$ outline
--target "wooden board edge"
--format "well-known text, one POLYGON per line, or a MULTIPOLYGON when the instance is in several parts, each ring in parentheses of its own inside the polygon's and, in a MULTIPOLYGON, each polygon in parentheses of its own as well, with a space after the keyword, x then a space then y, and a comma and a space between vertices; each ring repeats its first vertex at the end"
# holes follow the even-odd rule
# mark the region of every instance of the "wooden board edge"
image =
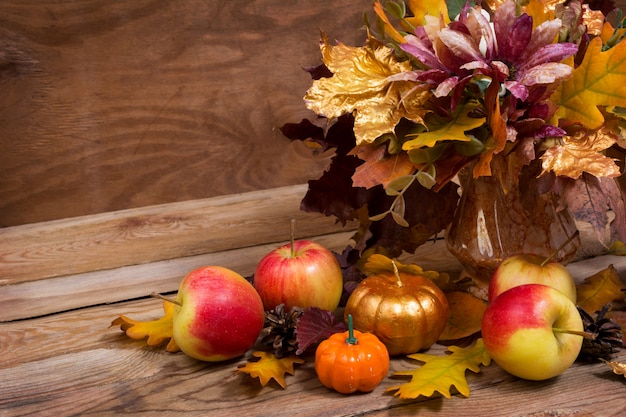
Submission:
POLYGON ((300 202, 307 190, 306 184, 272 189, 140 208, 0 229, 0 286, 30 281, 122 267, 255 246, 289 239, 290 219, 296 219, 296 239, 355 229, 352 225, 343 226, 333 218, 317 213, 306 213, 300 210, 300 202))

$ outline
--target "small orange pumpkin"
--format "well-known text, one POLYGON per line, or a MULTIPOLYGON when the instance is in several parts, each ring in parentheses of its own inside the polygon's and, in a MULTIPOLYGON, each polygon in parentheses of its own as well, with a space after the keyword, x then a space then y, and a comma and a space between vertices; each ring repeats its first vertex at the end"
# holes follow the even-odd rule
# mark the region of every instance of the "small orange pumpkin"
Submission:
POLYGON ((360 331, 373 333, 386 345, 390 355, 410 354, 426 349, 436 342, 446 325, 450 312, 448 301, 442 290, 428 277, 398 271, 394 264, 394 272, 381 272, 365 279, 354 289, 347 302, 344 316, 352 315, 354 319, 354 328, 360 331))
POLYGON ((318 345, 315 356, 315 369, 319 379, 323 385, 344 394, 349 394, 357 391, 370 392, 385 378, 388 372, 390 362, 389 355, 385 346, 376 336, 370 333, 362 333, 353 329, 352 317, 348 315, 348 331, 341 333, 335 333, 318 345))

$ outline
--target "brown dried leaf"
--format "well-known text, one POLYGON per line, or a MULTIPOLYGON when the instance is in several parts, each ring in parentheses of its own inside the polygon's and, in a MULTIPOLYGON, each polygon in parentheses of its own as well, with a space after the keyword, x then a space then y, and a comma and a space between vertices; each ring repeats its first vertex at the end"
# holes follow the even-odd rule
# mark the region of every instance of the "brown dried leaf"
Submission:
POLYGON ((484 301, 466 292, 455 291, 445 293, 450 307, 450 315, 447 324, 439 338, 442 341, 447 341, 460 339, 476 333, 481 330, 481 325, 482 317, 487 306, 484 301))
POLYGON ((598 311, 606 304, 616 300, 620 300, 624 298, 622 290, 625 288, 618 275, 617 271, 613 265, 609 265, 608 267, 585 279, 585 281, 577 286, 577 304, 585 310, 589 312, 594 312, 598 311))
POLYGON ((355 174, 352 176, 353 186, 358 187, 370 188, 380 184, 386 187, 389 183, 395 179, 415 172, 416 167, 410 160, 407 153, 403 153, 392 155, 386 153, 386 144, 372 145, 374 144, 366 144, 355 147, 349 154, 358 156, 364 163, 356 168, 355 174))

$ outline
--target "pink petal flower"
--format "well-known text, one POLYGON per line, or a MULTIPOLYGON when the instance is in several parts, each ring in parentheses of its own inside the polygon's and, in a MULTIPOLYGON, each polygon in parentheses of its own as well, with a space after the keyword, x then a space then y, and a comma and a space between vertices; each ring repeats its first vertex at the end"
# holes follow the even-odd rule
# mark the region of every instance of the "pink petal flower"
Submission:
POLYGON ((570 76, 573 68, 568 65, 559 63, 550 62, 548 63, 539 65, 522 72, 518 73, 518 81, 525 85, 530 86, 537 84, 550 84, 562 79, 570 76))

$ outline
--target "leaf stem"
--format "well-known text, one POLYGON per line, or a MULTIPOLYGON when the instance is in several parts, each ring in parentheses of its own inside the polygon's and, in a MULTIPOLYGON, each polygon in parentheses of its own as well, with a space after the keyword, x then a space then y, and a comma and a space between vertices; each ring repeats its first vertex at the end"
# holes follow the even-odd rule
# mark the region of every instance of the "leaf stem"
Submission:
POLYGON ((151 297, 158 298, 163 300, 177 305, 182 307, 182 303, 177 299, 164 296, 155 292, 151 292, 151 297))

